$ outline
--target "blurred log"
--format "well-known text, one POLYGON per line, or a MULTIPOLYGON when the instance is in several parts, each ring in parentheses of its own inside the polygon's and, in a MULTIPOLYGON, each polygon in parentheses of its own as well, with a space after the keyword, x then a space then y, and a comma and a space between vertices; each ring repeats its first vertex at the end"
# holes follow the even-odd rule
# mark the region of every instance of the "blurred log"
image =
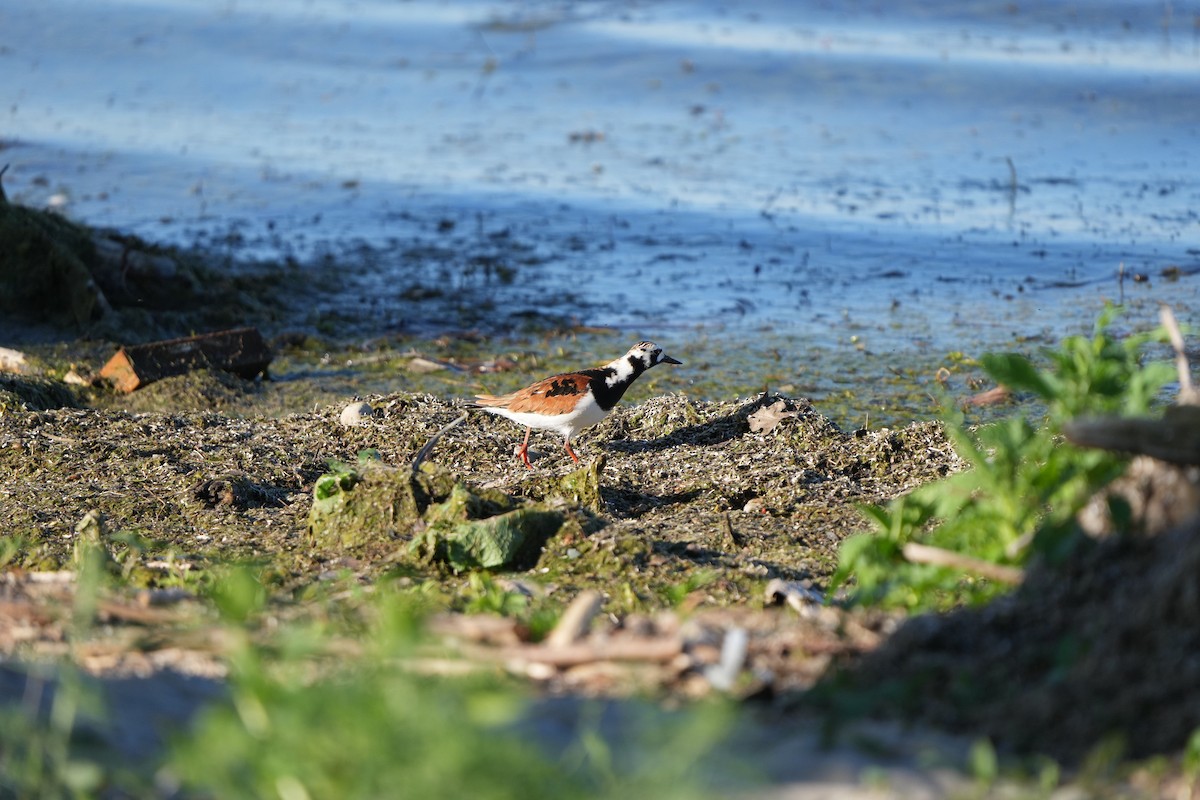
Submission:
POLYGON ((211 368, 229 371, 249 380, 265 372, 271 360, 270 351, 258 330, 253 327, 232 330, 121 348, 106 364, 100 373, 101 377, 111 381, 119 392, 128 393, 157 380, 198 369, 211 368))
POLYGON ((1145 455, 1177 465, 1200 465, 1200 406, 1187 405, 1168 408, 1162 419, 1110 418, 1078 420, 1067 424, 1063 429, 1067 439, 1078 446, 1093 447, 1116 452, 1145 455))
POLYGON ((683 652, 683 640, 676 635, 660 638, 620 638, 597 642, 582 642, 562 647, 552 647, 541 645, 530 645, 502 650, 497 654, 507 661, 542 664, 563 668, 603 661, 669 662, 683 652))

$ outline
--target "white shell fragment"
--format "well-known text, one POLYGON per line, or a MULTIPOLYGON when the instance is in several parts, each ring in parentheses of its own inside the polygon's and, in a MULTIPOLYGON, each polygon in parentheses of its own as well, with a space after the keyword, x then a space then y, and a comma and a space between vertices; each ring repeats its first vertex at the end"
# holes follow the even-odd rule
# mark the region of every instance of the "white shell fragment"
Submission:
POLYGON ((339 422, 346 427, 354 427, 362 424, 364 420, 374 416, 374 409, 369 403, 363 402, 352 403, 344 408, 340 415, 339 422))

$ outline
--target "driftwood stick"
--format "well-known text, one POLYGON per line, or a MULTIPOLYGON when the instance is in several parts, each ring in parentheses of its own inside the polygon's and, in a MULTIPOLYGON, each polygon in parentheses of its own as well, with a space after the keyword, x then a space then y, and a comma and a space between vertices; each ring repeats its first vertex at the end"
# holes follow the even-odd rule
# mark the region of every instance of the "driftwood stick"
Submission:
POLYGON ((1176 357, 1176 364, 1180 386, 1178 403, 1190 405, 1200 404, 1200 399, 1194 389, 1191 378, 1190 367, 1185 350, 1185 346, 1181 330, 1170 306, 1164 304, 1159 307, 1160 322, 1166 330, 1176 357))
POLYGON ((569 645, 565 647, 550 647, 539 645, 503 649, 495 652, 502 660, 542 664, 563 668, 598 662, 620 661, 625 662, 668 662, 677 657, 683 650, 683 641, 675 635, 662 638, 648 638, 610 639, 600 642, 587 642, 569 645))
POLYGON ((603 602, 603 597, 599 591, 587 590, 578 595, 563 613, 559 621, 543 643, 548 648, 564 648, 574 644, 586 634, 594 617, 599 613, 603 602))
POLYGON ((444 426, 432 436, 416 455, 412 464, 412 471, 417 472, 425 459, 429 456, 437 442, 442 436, 455 427, 461 424, 468 418, 468 414, 465 412, 454 420, 444 426))
POLYGON ((125 622, 150 626, 175 622, 180 619, 178 614, 169 610, 108 600, 101 600, 97 606, 98 616, 102 619, 125 622))
POLYGON ((1187 465, 1200 465, 1200 405, 1181 405, 1168 408, 1162 419, 1118 418, 1085 419, 1073 421, 1064 426, 1064 434, 1073 444, 1112 451, 1145 455, 1174 464, 1187 465))
POLYGON ((905 559, 913 563, 927 564, 952 568, 975 574, 999 582, 1010 584, 1018 584, 1024 579, 1024 572, 1020 568, 996 564, 941 548, 910 542, 902 546, 902 554, 905 559))
POLYGON ((447 614, 438 614, 428 620, 427 627, 429 631, 439 636, 452 637, 472 642, 511 645, 520 644, 516 621, 512 618, 477 614, 447 614))

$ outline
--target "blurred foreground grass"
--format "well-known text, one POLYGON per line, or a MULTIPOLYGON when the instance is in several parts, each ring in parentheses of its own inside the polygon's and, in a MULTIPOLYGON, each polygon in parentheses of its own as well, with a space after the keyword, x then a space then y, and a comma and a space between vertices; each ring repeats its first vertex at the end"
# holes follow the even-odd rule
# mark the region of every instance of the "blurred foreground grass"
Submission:
MULTIPOLYGON (((52 702, 9 706, 0 721, 0 797, 351 798, 530 798, 705 797, 701 764, 729 728, 728 708, 711 703, 672 714, 645 703, 621 720, 621 737, 613 737, 599 705, 592 713, 584 704, 568 731, 558 719, 543 725, 532 693, 497 671, 471 671, 466 677, 431 677, 412 670, 418 646, 428 641, 423 622, 426 609, 409 594, 382 584, 355 599, 360 627, 342 629, 345 621, 293 621, 264 638, 274 613, 264 587, 250 568, 234 568, 212 584, 209 598, 220 613, 223 637, 227 637, 230 670, 226 693, 191 720, 180 720, 176 735, 161 752, 140 763, 130 763, 95 737, 93 722, 119 710, 104 708, 76 668, 65 662, 58 667, 52 702), (337 643, 352 641, 342 653, 337 643)), ((110 577, 98 552, 83 552, 80 561, 75 619, 86 620, 110 577)), ((86 624, 80 623, 71 636, 86 636, 86 624)))

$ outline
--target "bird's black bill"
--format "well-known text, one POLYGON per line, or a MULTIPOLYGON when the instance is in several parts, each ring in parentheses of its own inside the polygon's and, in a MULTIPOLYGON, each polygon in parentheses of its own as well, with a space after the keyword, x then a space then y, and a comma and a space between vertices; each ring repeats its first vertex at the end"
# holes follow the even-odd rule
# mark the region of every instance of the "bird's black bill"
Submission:
POLYGON ((659 362, 668 364, 681 365, 682 362, 676 359, 669 356, 664 355, 659 362))

